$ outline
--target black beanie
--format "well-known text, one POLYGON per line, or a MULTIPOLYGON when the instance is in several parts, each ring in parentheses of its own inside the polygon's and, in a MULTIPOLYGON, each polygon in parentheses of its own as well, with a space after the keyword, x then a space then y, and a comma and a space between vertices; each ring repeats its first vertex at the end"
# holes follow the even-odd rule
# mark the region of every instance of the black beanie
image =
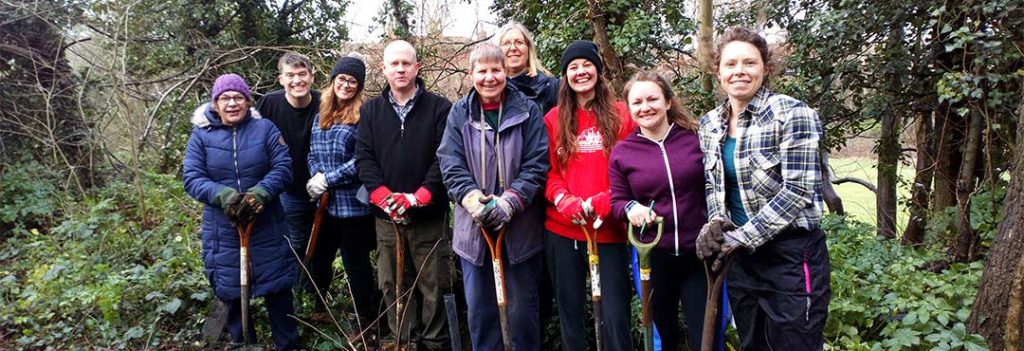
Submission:
POLYGON ((365 73, 365 64, 359 58, 346 56, 339 59, 335 64, 332 69, 329 80, 332 82, 339 74, 346 74, 355 78, 358 83, 358 89, 361 91, 364 85, 365 73))
POLYGON ((581 40, 576 40, 567 46, 561 58, 560 62, 563 76, 567 75, 567 68, 570 62, 578 58, 583 58, 589 60, 596 66, 598 74, 601 74, 603 70, 603 64, 596 44, 591 41, 581 40))

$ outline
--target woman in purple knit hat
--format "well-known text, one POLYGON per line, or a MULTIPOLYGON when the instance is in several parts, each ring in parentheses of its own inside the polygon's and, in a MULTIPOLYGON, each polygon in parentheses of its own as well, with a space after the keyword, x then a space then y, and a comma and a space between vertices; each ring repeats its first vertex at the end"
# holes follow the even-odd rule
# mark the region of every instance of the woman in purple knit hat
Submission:
MULTIPOLYGON (((270 319, 270 327, 277 350, 291 350, 299 348, 299 337, 296 324, 290 315, 294 314, 291 287, 296 277, 293 258, 287 242, 283 211, 278 196, 292 180, 291 159, 280 133, 273 123, 265 119, 253 108, 250 90, 244 79, 235 74, 224 74, 217 78, 212 89, 211 101, 198 107, 191 116, 193 128, 186 150, 183 169, 183 179, 186 192, 204 205, 202 221, 203 262, 206 276, 217 298, 229 306, 228 327, 233 342, 241 343, 244 339, 241 309, 240 238, 235 225, 253 223, 249 248, 250 266, 248 285, 251 296, 263 297, 270 319)), ((247 339, 256 340, 251 314, 247 339)))
MULTIPOLYGON (((612 150, 609 162, 609 176, 611 191, 612 215, 637 227, 647 224, 646 228, 654 228, 651 224, 658 215, 664 218, 663 234, 651 254, 651 270, 653 318, 662 339, 663 350, 678 350, 680 340, 678 310, 682 302, 691 349, 700 349, 707 286, 703 267, 695 252, 695 241, 700 230, 706 221, 706 207, 702 158, 697 131, 698 125, 695 119, 685 113, 666 80, 654 72, 639 72, 626 84, 624 92, 631 116, 638 128, 612 150)), ((640 239, 645 242, 652 240, 655 234, 653 230, 646 230, 640 239)))

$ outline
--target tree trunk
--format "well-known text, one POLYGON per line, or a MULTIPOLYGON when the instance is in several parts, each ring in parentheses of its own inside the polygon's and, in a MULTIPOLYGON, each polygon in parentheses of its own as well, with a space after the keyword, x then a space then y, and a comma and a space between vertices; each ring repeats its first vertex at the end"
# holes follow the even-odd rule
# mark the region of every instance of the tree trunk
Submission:
POLYGON ((618 93, 625 82, 625 73, 620 59, 614 48, 610 42, 607 30, 607 21, 601 6, 600 0, 587 0, 590 23, 593 27, 594 37, 594 41, 598 48, 604 62, 605 75, 611 82, 611 88, 613 92, 618 93))
POLYGON ((697 57, 699 63, 699 67, 703 68, 701 73, 702 79, 702 85, 705 91, 712 91, 713 87, 711 74, 714 70, 712 59, 713 47, 712 37, 713 25, 713 0, 699 0, 698 4, 699 18, 697 57))
POLYGON ((939 138, 937 142, 932 211, 943 211, 947 208, 955 205, 956 201, 955 192, 955 182, 956 176, 959 172, 959 166, 962 161, 962 154, 959 150, 963 138, 961 124, 961 118, 954 113, 952 107, 947 104, 937 111, 941 124, 937 123, 936 134, 939 138))
POLYGON ((957 238, 954 244, 950 249, 950 255, 953 262, 969 262, 976 259, 976 250, 974 249, 978 242, 978 233, 972 229, 970 221, 970 200, 975 188, 975 170, 978 163, 979 151, 981 143, 981 134, 984 127, 981 113, 972 108, 966 143, 964 149, 963 160, 959 177, 957 181, 956 197, 957 203, 957 238))
POLYGON ((896 211, 897 199, 896 195, 897 177, 897 169, 900 150, 898 138, 899 118, 892 110, 883 115, 881 123, 881 134, 878 144, 878 155, 877 172, 876 211, 878 235, 891 239, 896 237, 896 211))
MULTIPOLYGON (((949 207, 955 205, 955 180, 961 160, 961 153, 959 149, 963 141, 963 118, 954 112, 959 106, 954 106, 943 102, 936 111, 935 118, 935 134, 938 138, 935 145, 935 163, 933 191, 931 211, 935 213, 944 211, 949 207)), ((962 48, 947 52, 943 44, 949 40, 949 35, 942 32, 939 24, 934 27, 933 32, 937 38, 931 48, 935 58, 934 65, 939 73, 962 70, 962 62, 956 59, 964 56, 962 48)), ((964 15, 960 15, 949 24, 955 28, 959 28, 965 21, 964 15)))
POLYGON ((1022 345, 1021 339, 1024 323, 1022 312, 1024 308, 1024 297, 1021 292, 1024 287, 1024 241, 1021 237, 1024 226, 1024 153, 1018 151, 1024 150, 1024 103, 1018 109, 1017 140, 1016 152, 1011 168, 1010 182, 1006 197, 1004 213, 985 264, 972 312, 967 322, 968 332, 982 334, 991 350, 1020 350, 1022 345))
MULTIPOLYGON (((878 235, 888 239, 896 238, 897 191, 898 175, 897 171, 901 149, 899 139, 899 132, 902 118, 895 104, 890 103, 888 110, 882 114, 880 124, 880 136, 877 147, 878 158, 877 167, 876 215, 878 235)), ((886 51, 894 54, 900 54, 904 51, 903 32, 901 26, 893 29, 888 41, 886 51)), ((901 95, 905 88, 900 81, 901 75, 894 71, 889 71, 889 78, 888 87, 886 94, 891 99, 901 95)))
POLYGON ((392 36, 397 39, 410 40, 412 37, 411 27, 409 22, 408 15, 404 10, 404 2, 401 0, 390 0, 391 12, 391 16, 395 26, 394 30, 392 32, 392 36))
POLYGON ((834 188, 832 182, 832 173, 829 164, 829 154, 823 150, 819 151, 820 161, 820 165, 822 172, 822 185, 823 199, 828 208, 829 212, 839 215, 846 215, 842 200, 834 188))
POLYGON ((923 243, 925 226, 929 217, 929 198, 934 169, 931 148, 931 142, 933 133, 932 120, 934 111, 930 109, 921 113, 915 124, 916 134, 916 161, 915 165, 916 173, 912 188, 912 194, 909 209, 910 217, 903 234, 902 241, 903 245, 915 245, 923 243))

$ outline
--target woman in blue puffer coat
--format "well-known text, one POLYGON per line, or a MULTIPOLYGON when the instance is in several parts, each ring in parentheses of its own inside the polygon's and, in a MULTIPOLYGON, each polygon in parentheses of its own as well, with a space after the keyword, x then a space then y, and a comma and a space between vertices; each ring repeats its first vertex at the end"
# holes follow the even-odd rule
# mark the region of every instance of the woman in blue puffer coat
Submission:
MULTIPOLYGON (((254 225, 250 240, 250 296, 264 296, 269 314, 274 343, 279 351, 299 348, 297 326, 289 315, 294 314, 291 287, 296 277, 295 261, 289 249, 282 209, 278 195, 291 180, 291 162, 287 147, 273 123, 260 117, 256 109, 250 109, 252 99, 248 85, 239 75, 225 74, 216 79, 212 93, 212 101, 197 108, 191 118, 193 129, 186 149, 183 178, 186 192, 204 204, 202 227, 203 255, 205 273, 217 297, 230 306, 228 325, 233 342, 243 341, 240 306, 240 245, 235 223, 254 221, 254 225)), ((250 339, 255 340, 255 331, 250 327, 250 339)))

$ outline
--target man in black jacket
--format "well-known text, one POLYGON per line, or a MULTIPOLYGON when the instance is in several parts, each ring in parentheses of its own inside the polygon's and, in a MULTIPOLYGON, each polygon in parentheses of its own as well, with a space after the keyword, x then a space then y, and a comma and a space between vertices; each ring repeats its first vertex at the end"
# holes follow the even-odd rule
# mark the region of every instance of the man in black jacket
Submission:
POLYGON ((281 195, 281 199, 288 228, 289 242, 300 256, 304 255, 307 243, 311 230, 315 204, 310 201, 305 186, 310 177, 307 165, 307 158, 310 148, 311 126, 320 106, 320 93, 312 88, 314 81, 314 68, 306 56, 293 52, 287 52, 278 60, 279 82, 283 89, 269 93, 262 97, 257 104, 257 108, 262 116, 274 122, 288 147, 292 163, 292 181, 281 195))
POLYGON ((451 103, 443 97, 427 91, 423 81, 417 77, 419 66, 415 50, 408 42, 398 40, 390 43, 384 50, 382 67, 389 86, 380 95, 362 104, 356 144, 356 165, 361 180, 370 193, 369 198, 377 216, 376 227, 378 246, 378 278, 388 306, 389 326, 403 344, 415 340, 429 351, 449 348, 449 343, 442 296, 451 290, 449 266, 452 252, 446 221, 449 203, 435 154, 440 144, 451 103), (395 235, 401 235, 405 256, 403 268, 396 268, 395 235), (396 270, 403 273, 401 311, 396 310, 396 270), (417 335, 411 335, 414 327, 417 335))

